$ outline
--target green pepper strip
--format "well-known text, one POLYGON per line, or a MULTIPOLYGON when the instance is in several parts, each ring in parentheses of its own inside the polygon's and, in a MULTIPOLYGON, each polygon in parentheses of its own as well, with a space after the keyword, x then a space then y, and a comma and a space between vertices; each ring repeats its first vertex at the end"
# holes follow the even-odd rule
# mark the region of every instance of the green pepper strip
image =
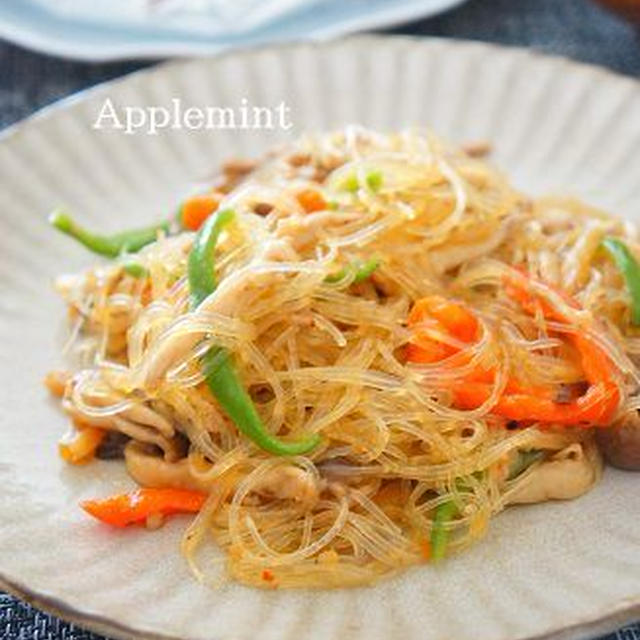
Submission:
POLYGON ((353 283, 359 283, 369 278, 379 266, 381 262, 379 258, 372 258, 362 263, 357 263, 349 265, 334 273, 329 275, 325 278, 325 282, 332 283, 338 282, 345 278, 349 272, 354 274, 353 283))
POLYGON ((441 504, 436 508, 432 527, 430 541, 432 561, 437 562, 444 558, 449 538, 449 531, 442 526, 454 517, 458 510, 454 501, 450 500, 441 504))
POLYGON ((169 231, 169 222, 165 221, 148 227, 118 233, 111 235, 101 235, 90 232, 76 223, 68 214, 56 210, 49 218, 49 222, 57 229, 73 238, 95 253, 111 258, 115 258, 124 253, 135 253, 145 246, 155 241, 159 230, 169 231))
POLYGON ((640 266, 626 245, 617 238, 608 237, 602 240, 602 245, 607 251, 624 277, 628 291, 631 297, 632 325, 640 325, 640 266))
MULTIPOLYGON (((284 442, 267 432, 251 398, 238 377, 228 351, 220 347, 213 347, 202 357, 207 385, 222 407, 241 432, 261 448, 275 455, 299 455, 308 453, 320 443, 320 436, 316 434, 296 442, 284 442)), ((197 234, 188 259, 188 276, 192 309, 198 306, 218 287, 215 271, 215 249, 220 233, 235 217, 233 210, 220 210, 209 217, 197 234)))

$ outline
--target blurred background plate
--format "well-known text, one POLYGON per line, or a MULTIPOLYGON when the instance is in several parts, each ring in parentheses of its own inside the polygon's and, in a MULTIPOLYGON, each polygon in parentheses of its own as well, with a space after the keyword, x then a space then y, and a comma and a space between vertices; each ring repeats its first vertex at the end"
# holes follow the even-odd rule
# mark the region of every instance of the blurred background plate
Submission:
POLYGON ((302 36, 312 39, 323 39, 352 32, 381 27, 433 15, 463 3, 466 0, 90 0, 5 0, 0 3, 0 37, 38 51, 71 58, 96 61, 129 58, 159 57, 210 54, 232 47, 298 39, 302 36))
POLYGON ((93 258, 49 227, 45 215, 55 205, 65 205, 93 227, 116 229, 151 220, 170 211, 191 182, 205 176, 225 157, 256 155, 306 129, 331 129, 353 121, 384 130, 422 124, 457 142, 489 139, 495 148, 492 159, 520 187, 532 192, 569 191, 618 215, 640 222, 640 84, 599 69, 514 49, 460 41, 381 37, 359 37, 330 43, 277 46, 155 67, 72 98, 6 130, 0 139, 0 460, 0 586, 46 609, 114 637, 238 640, 464 640, 583 639, 612 629, 640 616, 640 475, 607 469, 601 484, 579 500, 509 509, 494 520, 486 537, 466 553, 437 566, 420 566, 370 588, 331 591, 263 591, 232 584, 216 591, 195 582, 177 548, 187 519, 177 518, 158 531, 113 531, 96 525, 76 506, 79 500, 131 487, 121 465, 101 461, 72 469, 56 456, 56 444, 68 422, 40 384, 44 372, 61 364, 55 329, 63 325, 64 307, 50 288, 54 275, 90 264, 93 258), (242 99, 266 107, 286 99, 295 127, 289 132, 262 130, 164 131, 154 136, 91 128, 107 96, 116 107, 167 105, 174 96, 190 106, 237 106, 242 99))

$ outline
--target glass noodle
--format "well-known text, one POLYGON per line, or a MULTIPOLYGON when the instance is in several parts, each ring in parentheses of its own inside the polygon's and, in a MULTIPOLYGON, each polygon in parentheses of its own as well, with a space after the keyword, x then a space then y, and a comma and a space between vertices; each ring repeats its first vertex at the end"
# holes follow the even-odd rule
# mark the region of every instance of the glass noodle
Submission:
POLYGON ((168 486, 204 491, 210 496, 184 536, 182 548, 197 579, 205 580, 224 563, 228 577, 260 587, 331 587, 370 584, 405 567, 433 560, 438 539, 446 538, 446 555, 462 550, 483 536, 490 520, 509 504, 534 495, 546 464, 566 459, 582 467, 585 491, 598 479, 601 465, 590 429, 581 426, 509 421, 494 410, 517 379, 522 388, 576 389, 585 377, 571 337, 586 336, 613 366, 619 397, 618 416, 639 409, 637 360, 640 343, 632 328, 622 276, 597 248, 605 234, 620 236, 634 252, 640 248, 634 229, 575 200, 556 198, 533 200, 515 190, 496 168, 417 129, 386 135, 351 126, 344 131, 306 136, 290 147, 275 150, 251 171, 228 170, 217 184, 220 209, 232 208, 237 216, 221 235, 216 249, 217 287, 197 309, 190 309, 187 263, 194 233, 163 234, 135 255, 146 275, 137 278, 123 270, 124 259, 58 280, 57 287, 69 305, 78 369, 66 388, 63 404, 80 429, 90 425, 128 435, 125 462, 132 479, 144 486, 168 486), (268 431, 287 441, 318 433, 322 443, 306 456, 272 456, 241 434, 205 384, 201 358, 212 347, 226 348, 268 431), (475 340, 462 339, 427 316, 413 325, 407 321, 417 300, 437 295, 470 309, 478 325, 475 340), (530 282, 529 294, 556 310, 553 319, 509 296, 505 282, 524 273, 530 282), (456 401, 455 388, 480 372, 491 373, 482 402, 470 407, 456 401), (444 357, 419 362, 406 356, 417 335, 442 349, 444 357), (197 551, 215 541, 225 558, 205 568, 197 551), (357 282, 356 267, 376 257, 374 272, 357 282), (299 194, 311 190, 322 209, 307 211, 299 194), (534 450, 541 455, 513 476, 522 454, 534 450), (435 517, 445 504, 453 516, 442 522, 435 517))

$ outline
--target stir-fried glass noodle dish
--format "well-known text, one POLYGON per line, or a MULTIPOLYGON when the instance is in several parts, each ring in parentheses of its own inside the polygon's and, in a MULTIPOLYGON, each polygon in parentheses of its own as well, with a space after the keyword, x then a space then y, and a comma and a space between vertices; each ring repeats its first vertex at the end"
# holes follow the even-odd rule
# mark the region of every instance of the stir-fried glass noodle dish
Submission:
POLYGON ((61 211, 51 215, 53 225, 107 259, 81 274, 59 277, 55 286, 68 305, 70 336, 66 346, 74 371, 52 371, 45 381, 71 419, 71 431, 60 442, 60 456, 76 465, 96 458, 121 458, 138 490, 82 503, 85 510, 106 524, 158 526, 173 513, 196 513, 184 536, 181 548, 197 578, 216 582, 223 576, 261 587, 333 587, 369 584, 414 564, 438 562, 482 537, 491 518, 511 504, 574 498, 590 490, 601 478, 603 456, 618 467, 640 467, 638 367, 640 352, 640 244, 632 226, 567 197, 531 199, 514 189, 503 175, 479 158, 481 149, 454 150, 427 132, 408 131, 387 136, 352 126, 338 133, 310 135, 255 162, 229 162, 207 188, 185 200, 174 216, 151 227, 109 236, 91 233, 61 211), (203 559, 203 547, 214 544, 221 552, 217 562, 203 559))

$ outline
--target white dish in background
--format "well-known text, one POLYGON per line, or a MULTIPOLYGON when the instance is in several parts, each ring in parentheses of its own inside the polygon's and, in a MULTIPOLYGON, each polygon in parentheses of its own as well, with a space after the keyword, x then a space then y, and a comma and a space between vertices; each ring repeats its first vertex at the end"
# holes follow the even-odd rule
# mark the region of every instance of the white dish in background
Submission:
POLYGON ((34 5, 54 18, 60 18, 73 23, 100 23, 104 26, 115 27, 134 27, 145 31, 175 29, 193 33, 207 35, 212 38, 241 33, 263 26, 296 10, 302 10, 310 6, 326 4, 327 0, 235 0, 231 2, 227 0, 93 0, 90 4, 83 0, 30 0, 34 5))
POLYGON ((334 591, 260 591, 232 584, 217 592, 194 582, 177 548, 187 520, 177 517, 156 533, 144 530, 108 531, 87 518, 76 505, 80 499, 131 486, 119 464, 103 462, 70 469, 56 456, 56 443, 67 422, 39 383, 44 373, 61 361, 53 334, 62 321, 63 307, 49 287, 53 275, 89 264, 93 258, 48 228, 45 215, 53 206, 63 203, 92 225, 115 229, 162 216, 192 180, 201 178, 222 159, 236 155, 256 155, 287 136, 267 131, 162 132, 156 136, 126 136, 116 131, 95 131, 90 126, 107 95, 118 105, 159 105, 178 95, 187 105, 234 105, 244 96, 257 105, 288 101, 296 127, 288 135, 297 135, 304 129, 326 129, 352 122, 386 130, 413 124, 426 125, 456 141, 491 140, 495 150, 493 160, 522 187, 533 192, 567 190, 620 215, 639 220, 640 86, 635 81, 559 59, 474 43, 365 36, 321 45, 280 46, 157 67, 92 90, 7 130, 0 140, 0 393, 2 444, 0 451, 0 586, 92 629, 114 636, 228 640, 389 639, 519 640, 526 638, 578 639, 605 632, 640 615, 640 532, 635 521, 640 510, 640 475, 607 469, 602 483, 582 499, 509 510, 494 520, 487 537, 471 550, 436 567, 421 566, 371 588, 334 591))
POLYGON ((314 40, 320 40, 366 29, 381 28, 403 22, 431 16, 463 3, 465 0, 335 0, 91 0, 13 0, 0 3, 0 37, 41 52, 76 59, 96 61, 136 58, 204 55, 242 46, 297 40, 303 37, 314 40))

